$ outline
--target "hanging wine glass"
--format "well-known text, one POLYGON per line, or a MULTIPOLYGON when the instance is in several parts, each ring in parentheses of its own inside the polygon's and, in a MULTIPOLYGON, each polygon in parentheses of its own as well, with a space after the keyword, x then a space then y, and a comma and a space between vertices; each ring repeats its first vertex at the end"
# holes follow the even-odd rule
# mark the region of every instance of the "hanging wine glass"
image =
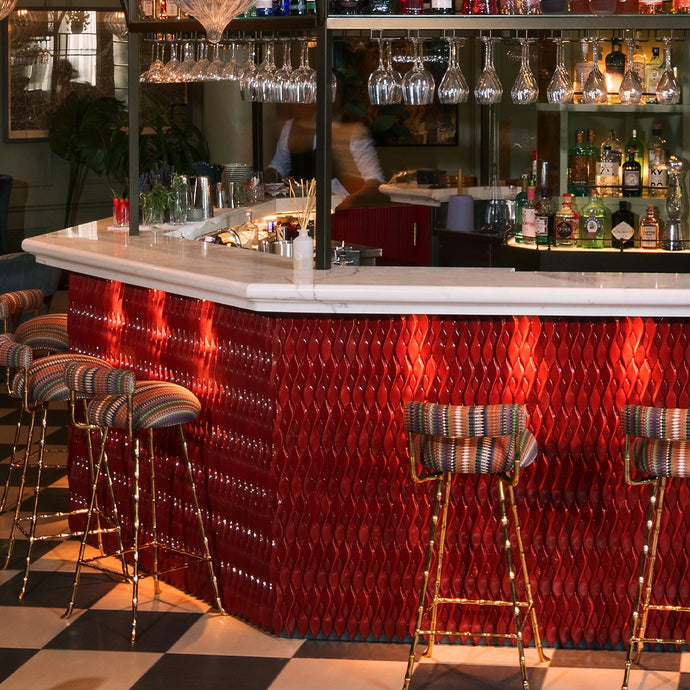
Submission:
POLYGON ((672 60, 671 37, 663 37, 664 46, 664 71, 658 82, 656 92, 657 102, 660 104, 676 104, 680 102, 681 92, 680 85, 675 76, 672 65, 672 60))
POLYGON ((384 60, 386 56, 386 48, 390 49, 390 45, 384 44, 380 38, 378 39, 379 51, 379 62, 377 68, 369 75, 368 82, 368 92, 370 102, 374 105, 389 105, 401 102, 402 98, 402 79, 399 73, 392 68, 392 65, 387 65, 384 60))
MULTIPOLYGON (((214 56, 207 67, 206 72, 206 79, 209 81, 220 81, 223 79, 224 69, 225 65, 221 57, 221 43, 212 44, 214 56)), ((209 45, 209 50, 212 48, 209 45)))
POLYGON ((208 69, 210 65, 207 55, 207 48, 205 40, 200 40, 198 44, 198 50, 196 63, 192 75, 193 81, 208 81, 208 69))
POLYGON ((514 104, 526 105, 535 103, 538 98, 538 84, 530 67, 529 60, 529 40, 520 38, 519 42, 521 46, 521 66, 511 91, 511 99, 514 104))
POLYGON ((246 101, 256 101, 255 80, 255 76, 257 71, 256 58, 256 49, 254 41, 248 41, 248 51, 247 62, 242 71, 239 81, 241 98, 246 101))
POLYGON ((621 82, 619 89, 619 99, 621 104, 628 105, 636 105, 641 101, 644 91, 644 87, 638 75, 634 69, 634 61, 633 59, 635 38, 629 36, 626 40, 628 59, 628 66, 621 82))
POLYGON ((292 102, 292 95, 290 91, 290 78, 292 71, 290 44, 288 39, 281 39, 282 51, 282 65, 277 71, 274 77, 274 87, 273 100, 276 102, 292 102))
POLYGON ((152 83, 162 83, 164 72, 163 53, 162 44, 158 39, 152 45, 152 59, 148 70, 140 76, 140 81, 152 83))
POLYGON ((459 66, 457 55, 458 49, 464 45, 464 39, 448 38, 449 52, 449 60, 448 67, 438 86, 437 91, 439 102, 443 104, 457 104, 466 102, 469 95, 469 88, 466 80, 459 66))
POLYGON ((300 65, 291 73, 290 82, 292 93, 297 103, 311 103, 315 102, 316 94, 316 71, 308 64, 308 43, 306 40, 301 42, 301 48, 300 65))
POLYGON ((179 47, 176 41, 172 40, 170 43, 170 59, 165 63, 162 75, 162 81, 166 83, 173 83, 178 80, 177 71, 180 65, 179 54, 179 47))
POLYGON ((225 63, 223 71, 223 79, 234 81, 238 81, 240 77, 241 71, 237 58, 237 42, 232 41, 230 45, 230 58, 225 63))
POLYGON ((274 45, 272 41, 268 41, 265 45, 265 56, 257 70, 254 80, 257 101, 269 102, 273 100, 274 81, 277 70, 274 58, 274 45))
POLYGON ((599 38, 594 38, 592 46, 592 67, 583 87, 582 103, 591 104, 603 104, 607 103, 608 96, 607 89, 604 77, 600 70, 598 65, 599 57, 599 38))
POLYGON ((547 88, 547 99, 549 103, 568 103, 572 102, 574 89, 573 83, 564 62, 564 47, 562 38, 558 37, 553 39, 556 45, 556 66, 554 72, 547 88))
POLYGON ((503 88, 494 66, 493 58, 494 52, 494 44, 499 40, 488 36, 482 36, 481 39, 484 43, 485 57, 484 66, 474 90, 475 99, 482 105, 487 105, 499 103, 503 94, 503 88))
POLYGON ((412 38, 414 61, 413 67, 406 72, 402 80, 402 93, 404 103, 408 105, 426 105, 432 103, 435 87, 435 81, 433 75, 424 67, 420 51, 418 38, 412 38))
POLYGON ((188 82, 193 80, 193 74, 196 65, 194 43, 190 40, 184 42, 182 49, 182 61, 176 69, 175 71, 176 81, 183 82, 188 82))

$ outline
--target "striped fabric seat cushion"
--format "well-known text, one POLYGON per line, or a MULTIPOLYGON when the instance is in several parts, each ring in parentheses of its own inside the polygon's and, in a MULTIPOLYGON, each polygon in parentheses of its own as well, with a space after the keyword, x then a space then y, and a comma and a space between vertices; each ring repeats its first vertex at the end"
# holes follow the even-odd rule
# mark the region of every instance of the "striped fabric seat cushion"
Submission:
POLYGON ((105 363, 101 366, 93 366, 89 364, 74 362, 65 368, 65 381, 68 388, 89 398, 105 395, 125 395, 135 392, 135 376, 133 372, 125 369, 114 369, 105 363))
POLYGON ((667 408, 627 405, 622 408, 620 414, 621 428, 624 434, 633 437, 630 446, 630 455, 633 466, 640 471, 650 475, 662 477, 690 477, 690 410, 682 408, 667 408))
POLYGON ((39 288, 5 293, 0 295, 0 319, 6 320, 13 315, 28 311, 37 311, 41 309, 44 303, 44 297, 43 293, 39 288))
POLYGON ((663 439, 671 441, 682 440, 690 440, 690 410, 682 408, 664 408, 644 406, 626 405, 621 409, 620 416, 621 428, 624 434, 640 437, 663 439))
MULTIPOLYGON (((157 381, 136 382, 133 398, 133 422, 134 430, 149 428, 162 428, 186 423, 195 419, 202 408, 198 399, 191 391, 177 384, 157 381)), ((96 425, 123 429, 127 428, 127 395, 107 395, 96 397, 89 402, 87 409, 87 422, 96 425)))
MULTIPOLYGON (((70 397, 70 392, 65 382, 64 376, 65 368, 69 363, 78 362, 95 366, 109 366, 103 360, 87 355, 67 353, 69 354, 56 354, 35 360, 28 369, 29 387, 29 400, 35 402, 67 401, 70 397)), ((25 376, 24 371, 20 371, 12 378, 11 389, 12 394, 20 397, 24 395, 25 376)))
POLYGON ((44 350, 54 353, 66 353, 69 347, 66 313, 50 314, 36 316, 21 324, 14 330, 17 341, 27 345, 36 350, 44 350))
POLYGON ((420 402, 411 402, 404 405, 404 427, 411 435, 417 462, 436 472, 476 473, 494 473, 511 471, 517 461, 520 467, 525 467, 535 460, 538 452, 536 440, 530 431, 525 428, 525 411, 522 405, 454 406, 420 402))
POLYGON ((12 369, 24 369, 30 366, 33 360, 33 353, 30 347, 17 342, 12 334, 0 334, 0 366, 12 369))
POLYGON ((660 477, 678 477, 685 478, 690 477, 690 441, 671 441, 655 438, 635 438, 632 442, 630 448, 631 461, 636 469, 649 475, 660 477))

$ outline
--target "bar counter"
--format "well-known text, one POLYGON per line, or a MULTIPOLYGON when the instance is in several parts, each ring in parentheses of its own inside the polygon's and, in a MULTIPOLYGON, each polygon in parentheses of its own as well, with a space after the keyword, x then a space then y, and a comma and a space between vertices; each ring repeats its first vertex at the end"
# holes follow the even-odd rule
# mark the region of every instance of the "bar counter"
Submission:
MULTIPOLYGON (((690 407, 690 274, 523 273, 505 269, 335 267, 305 284, 294 281, 290 260, 148 232, 136 237, 108 230, 104 221, 25 240, 23 247, 42 262, 70 270, 70 347, 134 370, 139 378, 165 378, 190 387, 202 400, 202 414, 190 427, 189 441, 227 610, 274 634, 331 639, 395 641, 408 637, 416 605, 414 587, 423 559, 421 543, 431 500, 426 488, 411 485, 402 420, 402 401, 416 398, 455 404, 524 403, 542 454, 524 473, 517 494, 539 616, 547 646, 622 649, 630 617, 643 524, 642 490, 624 483, 618 410, 624 403, 690 407)), ((500 598, 501 556, 489 524, 496 519, 483 497, 495 485, 472 479, 456 484, 447 547, 456 569, 443 585, 464 583, 472 597, 500 598)), ((690 493, 685 483, 670 487, 658 585, 684 599, 690 592, 687 546, 690 493)), ((163 523, 171 539, 185 541, 188 503, 172 486, 179 465, 169 457, 167 478, 157 477, 169 517, 163 523)), ((75 504, 89 492, 83 442, 72 434, 70 484, 75 504)), ((672 612, 650 621, 649 631, 666 637, 687 635, 687 624, 672 612)), ((172 582, 205 598, 210 593, 202 570, 170 577, 172 582)), ((128 501, 126 464, 116 466, 117 500, 128 501)), ((475 626, 482 614, 468 614, 464 623, 475 626)), ((109 451, 113 462, 122 451, 115 441, 109 451)), ((495 627, 506 630, 511 621, 501 618, 495 627)))

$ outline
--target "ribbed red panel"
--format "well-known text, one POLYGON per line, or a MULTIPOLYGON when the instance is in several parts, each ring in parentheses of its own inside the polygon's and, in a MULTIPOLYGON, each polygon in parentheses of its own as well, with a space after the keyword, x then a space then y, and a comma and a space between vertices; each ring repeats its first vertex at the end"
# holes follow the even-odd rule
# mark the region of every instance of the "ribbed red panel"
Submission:
MULTIPOLYGON (((273 633, 345 639, 399 640, 408 634, 416 605, 414 590, 419 580, 430 500, 429 487, 415 488, 409 480, 401 403, 412 398, 459 404, 525 403, 543 455, 524 473, 517 494, 542 629, 547 645, 620 648, 627 633, 648 489, 629 489, 623 478, 617 410, 626 402, 690 408, 690 324, 678 320, 626 318, 596 319, 517 317, 304 317, 266 316, 87 277, 71 276, 69 333, 72 347, 133 368, 140 377, 165 377, 188 386, 202 399, 203 412, 188 433, 214 554, 219 564, 224 602, 230 611, 273 633)), ((455 483, 448 540, 450 566, 442 588, 464 586, 468 596, 506 597, 496 517, 486 495, 495 495, 495 485, 470 478, 455 483)), ((686 484, 671 484, 656 592, 667 592, 681 601, 690 599, 687 511, 690 497, 686 484)), ((176 540, 195 539, 187 499, 172 485, 179 469, 166 479, 164 460, 158 470, 168 529, 176 540)), ((671 614, 652 619, 649 634, 670 637, 688 634, 687 619, 671 614)), ((70 481, 76 501, 87 492, 82 451, 74 440, 70 481)), ((207 574, 202 569, 185 576, 181 585, 208 597, 207 574)), ((118 496, 126 502, 128 473, 121 460, 117 472, 118 496)), ((486 614, 471 612, 461 622, 478 630, 486 614)), ((510 618, 494 616, 486 625, 508 630, 510 618)), ((175 452, 165 437, 163 455, 175 452)))

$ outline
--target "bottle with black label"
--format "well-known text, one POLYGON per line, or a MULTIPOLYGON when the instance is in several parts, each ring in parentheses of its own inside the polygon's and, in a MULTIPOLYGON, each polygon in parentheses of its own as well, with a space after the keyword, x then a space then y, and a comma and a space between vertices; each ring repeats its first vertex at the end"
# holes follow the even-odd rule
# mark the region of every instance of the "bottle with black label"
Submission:
POLYGON ((642 174, 640 164, 635 158, 635 152, 633 148, 628 149, 628 158, 624 163, 622 167, 622 195, 626 197, 639 197, 642 193, 642 174))
POLYGON ((634 248, 634 237, 636 224, 635 215, 630 209, 629 202, 623 201, 619 201, 619 209, 612 214, 612 247, 620 249, 634 248))

